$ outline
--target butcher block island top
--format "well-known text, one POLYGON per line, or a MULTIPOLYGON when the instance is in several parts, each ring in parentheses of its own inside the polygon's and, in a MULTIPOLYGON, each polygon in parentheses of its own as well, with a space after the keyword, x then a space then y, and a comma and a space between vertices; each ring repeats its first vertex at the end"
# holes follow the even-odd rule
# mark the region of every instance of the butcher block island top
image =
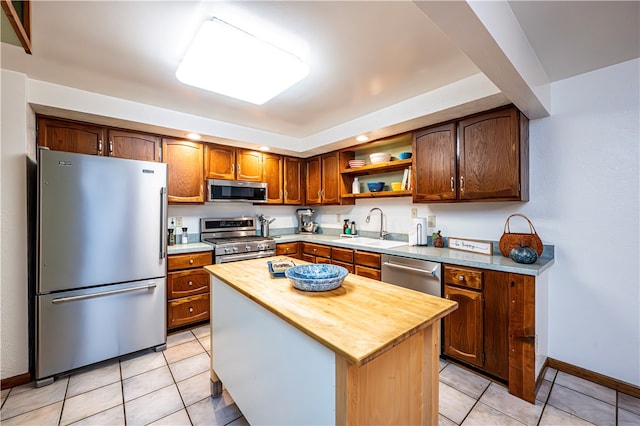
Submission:
MULTIPOLYGON (((341 286, 334 290, 322 292, 308 292, 295 289, 288 278, 272 278, 266 261, 280 259, 280 256, 206 266, 207 271, 250 299, 254 301, 353 364, 359 366, 363 365, 427 327, 457 308, 456 302, 409 290, 404 288, 351 274, 346 277, 341 286)), ((298 260, 297 264, 306 263, 298 260)))

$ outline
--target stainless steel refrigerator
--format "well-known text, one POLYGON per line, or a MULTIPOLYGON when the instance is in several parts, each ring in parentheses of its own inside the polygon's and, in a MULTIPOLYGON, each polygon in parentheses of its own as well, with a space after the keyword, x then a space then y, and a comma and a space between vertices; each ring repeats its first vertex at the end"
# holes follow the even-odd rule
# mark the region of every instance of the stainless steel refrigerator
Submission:
POLYGON ((40 149, 38 166, 38 264, 36 294, 36 384, 40 386, 51 383, 57 374, 147 348, 161 350, 166 347, 166 237, 167 187, 166 164, 71 153, 40 149))

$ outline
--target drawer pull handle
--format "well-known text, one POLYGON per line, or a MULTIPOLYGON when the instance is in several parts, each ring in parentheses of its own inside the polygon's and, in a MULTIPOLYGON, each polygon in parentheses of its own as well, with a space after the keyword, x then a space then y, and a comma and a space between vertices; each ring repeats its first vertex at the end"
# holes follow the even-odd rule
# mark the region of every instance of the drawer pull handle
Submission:
POLYGON ((459 281, 464 281, 465 279, 463 275, 460 275, 458 278, 459 281))
POLYGON ((194 262, 194 260, 193 259, 189 259, 189 264, 193 264, 194 262))
POLYGON ((190 280, 188 283, 189 286, 192 286, 193 284, 192 280, 191 282, 190 280))
POLYGON ((190 314, 191 313, 193 312, 193 308, 191 306, 189 309, 190 314))

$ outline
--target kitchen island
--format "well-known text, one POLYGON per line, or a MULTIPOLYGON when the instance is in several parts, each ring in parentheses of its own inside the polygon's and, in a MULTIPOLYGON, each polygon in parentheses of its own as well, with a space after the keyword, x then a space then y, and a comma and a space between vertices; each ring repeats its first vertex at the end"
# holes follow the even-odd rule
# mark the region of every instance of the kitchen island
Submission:
POLYGON ((212 366, 211 375, 214 393, 221 391, 222 381, 250 424, 438 424, 439 319, 458 308, 454 302, 351 274, 344 281, 342 286, 332 291, 313 293, 296 290, 287 278, 271 278, 266 263, 274 257, 206 266, 206 270, 212 275, 212 366))

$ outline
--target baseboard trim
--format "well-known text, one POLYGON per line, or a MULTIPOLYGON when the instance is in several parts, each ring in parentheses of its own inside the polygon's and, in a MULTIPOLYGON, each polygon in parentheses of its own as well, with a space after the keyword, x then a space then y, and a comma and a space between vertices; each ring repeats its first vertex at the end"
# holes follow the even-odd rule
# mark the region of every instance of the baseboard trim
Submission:
POLYGON ((32 379, 30 373, 25 373, 23 374, 0 380, 0 387, 2 390, 29 383, 32 379))
POLYGON ((640 387, 588 370, 568 363, 551 358, 547 358, 546 366, 590 381, 635 397, 640 399, 640 387))

